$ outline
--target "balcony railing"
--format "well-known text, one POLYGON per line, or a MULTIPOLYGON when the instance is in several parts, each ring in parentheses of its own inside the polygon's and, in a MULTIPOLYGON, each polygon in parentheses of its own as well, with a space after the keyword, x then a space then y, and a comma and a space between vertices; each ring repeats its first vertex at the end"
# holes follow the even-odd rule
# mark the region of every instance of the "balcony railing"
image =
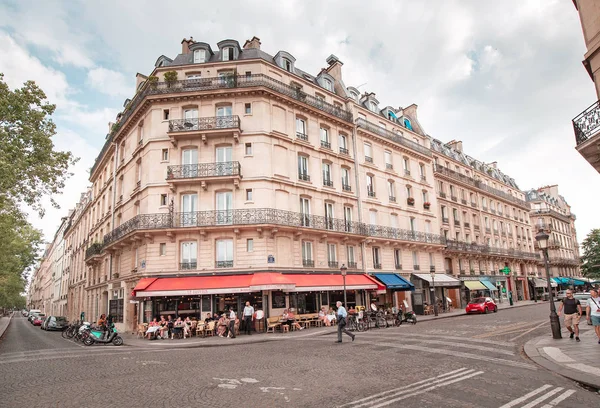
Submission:
POLYGON ((388 139, 391 140, 428 157, 432 156, 431 150, 412 141, 407 139, 400 135, 385 129, 384 129, 377 125, 367 121, 359 117, 356 121, 357 126, 361 128, 366 129, 371 132, 388 139))
POLYGON ((448 224, 449 223, 449 219, 446 217, 442 217, 442 221, 444 224, 448 224))
POLYGON ((438 193, 441 198, 446 198, 446 193, 441 191, 438 192, 438 193))
POLYGON ((367 192, 368 193, 368 197, 375 198, 376 196, 375 191, 371 189, 368 189, 367 192))
POLYGON ((203 163, 180 165, 167 166, 167 180, 189 179, 196 178, 216 177, 227 176, 241 176, 241 164, 237 161, 233 161, 231 162, 203 163))
POLYGON ((205 117, 181 119, 173 119, 169 121, 168 131, 172 133, 221 129, 239 129, 240 125, 239 116, 235 115, 230 116, 225 116, 205 117))
POLYGON ((339 147, 339 150, 340 154, 347 155, 349 155, 349 152, 347 148, 339 147))
POLYGON ((396 197, 394 196, 389 196, 389 201, 395 203, 396 201, 396 197))
POLYGON ((298 179, 304 181, 310 181, 310 175, 309 175, 306 173, 299 173, 298 175, 298 179))
POLYGON ((328 264, 329 268, 338 268, 338 262, 336 261, 328 261, 328 264))
POLYGON ((347 267, 351 269, 355 269, 357 268, 357 264, 358 263, 349 261, 347 266, 349 266, 347 267))
POLYGON ((467 205, 467 200, 465 199, 461 199, 461 203, 464 205, 467 205))
POLYGON ((314 267, 314 260, 307 259, 303 259, 303 266, 306 267, 314 267))
POLYGON ((197 262, 181 262, 180 265, 179 269, 182 270, 196 270, 197 268, 197 262))
POLYGON ((374 269, 382 269, 382 265, 379 263, 374 263, 374 269))
POLYGON ((101 254, 102 251, 104 246, 102 243, 94 243, 86 250, 85 257, 86 260, 92 257, 92 256, 101 254))
POLYGON ((525 201, 511 195, 505 192, 486 185, 482 182, 452 170, 440 165, 434 165, 434 171, 438 173, 454 179, 487 192, 493 195, 504 199, 529 210, 529 204, 525 201))
POLYGON ((582 144, 595 134, 596 134, 600 126, 600 101, 596 101, 573 119, 572 121, 577 145, 582 144))
POLYGON ((395 269, 398 270, 402 270, 402 265, 400 264, 395 264, 395 269))
POLYGON ((471 202, 471 207, 476 208, 477 208, 477 203, 473 202, 471 202))
POLYGON ((417 271, 420 270, 420 265, 413 265, 413 270, 417 271))
POLYGON ((470 228, 470 223, 468 222, 464 222, 464 227, 469 228, 470 228))
POLYGON ((454 220, 454 225, 460 227, 461 223, 459 220, 454 220))
MULTIPOLYGON (((534 210, 534 214, 540 215, 544 214, 548 214, 561 220, 567 223, 570 223, 570 219, 568 215, 562 214, 554 210, 550 209, 537 209, 539 210, 534 210)), ((522 222, 523 220, 521 217, 520 221, 522 222)))
POLYGON ((331 143, 329 141, 321 140, 320 145, 321 143, 321 147, 329 149, 331 149, 331 143))
POLYGON ((499 248, 486 245, 482 245, 474 243, 467 243, 463 241, 451 240, 446 240, 446 248, 448 251, 465 252, 480 254, 497 255, 515 258, 536 260, 541 259, 539 254, 527 252, 511 249, 499 248))
POLYGON ((118 240, 132 232, 144 230, 204 227, 210 227, 271 224, 296 228, 300 227, 318 230, 326 230, 340 233, 417 242, 443 245, 445 241, 444 237, 436 234, 406 230, 393 227, 373 225, 334 218, 268 208, 250 209, 222 210, 174 213, 140 214, 125 222, 104 236, 104 246, 118 240))
POLYGON ((365 156, 365 162, 372 163, 373 163, 373 158, 369 156, 365 156))
POLYGON ((406 169, 404 171, 405 176, 409 177, 411 174, 410 170, 406 169))
POLYGON ((393 164, 391 163, 386 163, 386 169, 391 170, 393 170, 393 164))
POLYGON ((296 134, 296 138, 304 141, 308 141, 308 135, 303 133, 297 132, 296 134))
POLYGON ((352 190, 350 185, 348 184, 342 184, 342 190, 347 192, 351 192, 352 190))
POLYGON ((147 83, 142 90, 135 95, 121 116, 114 130, 108 136, 105 143, 90 172, 92 175, 102 158, 113 144, 113 139, 118 133, 123 124, 127 122, 147 96, 180 93, 190 93, 207 90, 213 90, 233 88, 241 88, 264 87, 279 94, 290 97, 312 107, 332 115, 348 123, 353 121, 352 113, 332 104, 326 102, 319 98, 307 94, 300 89, 289 85, 263 74, 244 75, 202 78, 190 80, 181 80, 168 83, 162 82, 153 84, 147 83))
POLYGON ((329 178, 325 178, 324 176, 323 180, 323 184, 324 186, 333 187, 333 181, 329 178))
POLYGON ((216 261, 215 263, 215 267, 218 268, 232 268, 233 266, 233 260, 229 260, 225 261, 216 261))

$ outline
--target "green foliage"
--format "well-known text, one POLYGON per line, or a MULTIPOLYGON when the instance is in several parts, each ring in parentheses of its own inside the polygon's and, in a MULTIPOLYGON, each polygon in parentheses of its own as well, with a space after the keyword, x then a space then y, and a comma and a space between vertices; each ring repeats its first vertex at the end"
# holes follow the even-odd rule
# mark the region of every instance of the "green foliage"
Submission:
POLYGON ((582 264, 581 269, 584 276, 592 278, 600 278, 600 229, 593 229, 586 237, 582 244, 583 253, 581 257, 582 264))
POLYGON ((149 76, 147 80, 150 86, 152 87, 156 87, 158 83, 158 77, 156 76, 149 76))
POLYGON ((56 132, 56 126, 50 118, 56 107, 48 102, 44 93, 33 81, 27 81, 22 88, 11 90, 4 81, 4 75, 0 73, 0 211, 18 211, 19 203, 25 203, 43 216, 44 208, 40 201, 43 196, 50 196, 52 206, 59 207, 51 196, 60 193, 64 186, 66 180, 70 175, 67 168, 76 162, 71 152, 55 151, 52 139, 56 132))
POLYGON ((167 83, 172 83, 176 81, 178 77, 178 73, 175 71, 168 71, 164 73, 164 78, 167 83))

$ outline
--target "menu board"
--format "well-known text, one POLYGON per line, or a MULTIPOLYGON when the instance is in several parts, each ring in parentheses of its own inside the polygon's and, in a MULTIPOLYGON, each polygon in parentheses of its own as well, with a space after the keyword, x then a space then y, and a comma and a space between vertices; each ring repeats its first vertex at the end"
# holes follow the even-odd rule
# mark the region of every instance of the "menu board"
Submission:
POLYGON ((272 307, 273 309, 278 308, 284 308, 286 307, 285 296, 284 292, 280 291, 273 291, 271 297, 272 295, 272 307))

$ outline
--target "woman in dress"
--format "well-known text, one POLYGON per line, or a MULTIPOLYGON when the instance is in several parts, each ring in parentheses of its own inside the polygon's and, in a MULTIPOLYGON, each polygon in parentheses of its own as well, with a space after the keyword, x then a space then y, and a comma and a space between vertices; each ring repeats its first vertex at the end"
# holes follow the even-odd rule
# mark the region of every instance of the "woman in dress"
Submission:
POLYGON ((225 333, 226 333, 229 322, 229 321, 224 313, 219 319, 218 322, 217 331, 217 335, 220 337, 224 337, 225 333))

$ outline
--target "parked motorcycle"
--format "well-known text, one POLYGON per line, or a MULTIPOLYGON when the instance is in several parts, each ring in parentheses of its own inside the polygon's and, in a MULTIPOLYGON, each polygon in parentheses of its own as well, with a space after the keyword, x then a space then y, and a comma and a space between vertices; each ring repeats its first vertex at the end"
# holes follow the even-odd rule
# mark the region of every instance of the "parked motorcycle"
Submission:
POLYGON ((123 340, 121 336, 119 336, 116 327, 112 323, 106 331, 99 329, 89 329, 89 335, 82 341, 86 346, 90 346, 95 343, 99 343, 106 344, 112 343, 116 346, 119 346, 123 344, 123 340))
POLYGON ((405 313, 402 308, 399 308, 394 324, 397 326, 401 325, 404 322, 415 324, 417 323, 417 318, 414 312, 408 309, 405 313))

